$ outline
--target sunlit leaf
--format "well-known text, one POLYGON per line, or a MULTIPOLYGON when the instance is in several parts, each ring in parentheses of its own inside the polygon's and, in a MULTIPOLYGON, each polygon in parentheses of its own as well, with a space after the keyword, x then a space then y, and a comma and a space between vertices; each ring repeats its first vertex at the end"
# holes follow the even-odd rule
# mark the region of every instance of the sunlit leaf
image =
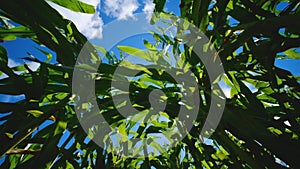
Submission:
POLYGON ((90 14, 95 13, 95 7, 91 5, 85 3, 78 0, 63 0, 65 1, 57 0, 48 0, 62 6, 76 12, 90 13, 92 13, 90 14))

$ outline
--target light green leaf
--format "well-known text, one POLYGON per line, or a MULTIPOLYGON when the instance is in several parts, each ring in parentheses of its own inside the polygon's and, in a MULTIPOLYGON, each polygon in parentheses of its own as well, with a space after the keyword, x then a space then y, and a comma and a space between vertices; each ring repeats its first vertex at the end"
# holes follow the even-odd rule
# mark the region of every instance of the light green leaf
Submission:
POLYGON ((300 54, 294 50, 290 49, 288 50, 287 50, 284 52, 287 56, 288 59, 300 59, 300 54))
POLYGON ((49 0, 47 1, 51 1, 61 6, 76 12, 88 13, 92 14, 95 13, 95 7, 91 5, 85 3, 77 0, 49 0))
POLYGON ((273 127, 268 127, 268 130, 274 134, 277 135, 281 135, 282 134, 282 130, 281 132, 280 130, 273 127))
POLYGON ((54 133, 54 136, 60 134, 64 131, 65 131, 65 130, 67 126, 67 122, 61 121, 59 121, 56 126, 54 133))
POLYGON ((120 133, 122 140, 122 141, 126 141, 127 139, 127 135, 126 128, 125 124, 122 123, 118 128, 118 132, 120 133))
POLYGON ((123 60, 121 64, 121 66, 123 66, 129 69, 143 71, 147 73, 148 74, 152 75, 152 72, 147 69, 147 68, 143 66, 138 64, 134 64, 126 60, 123 60))
POLYGON ((153 147, 161 153, 165 152, 164 151, 164 150, 160 144, 154 141, 151 141, 150 146, 152 146, 153 147))
POLYGON ((74 167, 67 159, 66 164, 66 169, 74 169, 74 167))
POLYGON ((149 51, 141 50, 141 49, 128 46, 118 46, 119 50, 120 50, 129 54, 133 56, 136 56, 147 61, 153 62, 156 63, 158 61, 159 57, 159 52, 153 51, 149 51))

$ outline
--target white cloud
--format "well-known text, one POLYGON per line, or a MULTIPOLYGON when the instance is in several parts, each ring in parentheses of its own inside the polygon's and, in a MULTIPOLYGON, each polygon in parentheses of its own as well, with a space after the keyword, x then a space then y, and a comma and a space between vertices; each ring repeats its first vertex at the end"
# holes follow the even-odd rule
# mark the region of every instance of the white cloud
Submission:
POLYGON ((11 68, 16 66, 21 65, 21 64, 15 61, 10 58, 8 58, 8 66, 11 68))
MULTIPOLYGON (((10 58, 8 58, 8 65, 10 68, 20 65, 20 63, 16 62, 10 58)), ((3 79, 8 77, 9 76, 4 73, 2 73, 0 77, 0 79, 3 79)), ((15 73, 19 74, 22 72, 16 72, 15 73)))
MULTIPOLYGON (((66 8, 60 6, 54 3, 48 1, 49 5, 56 9, 64 18, 71 20, 82 34, 83 34, 89 39, 97 38, 101 38, 102 36, 103 22, 101 18, 100 19, 100 14, 97 10, 95 14, 89 14, 77 12, 72 11, 66 8)), ((80 1, 85 2, 92 5, 96 7, 101 5, 100 4, 100 0, 82 0, 80 1)))
POLYGON ((105 13, 110 16, 115 17, 119 20, 125 20, 129 18, 134 18, 134 16, 133 12, 134 12, 138 9, 139 5, 138 1, 136 0, 106 0, 104 1, 105 7, 105 13))
MULTIPOLYGON (((89 39, 102 38, 102 32, 104 23, 100 15, 100 10, 99 12, 100 4, 100 0, 80 0, 83 2, 95 6, 96 10, 96 14, 88 14, 76 12, 70 10, 66 8, 60 6, 52 2, 46 1, 63 16, 67 19, 71 20, 75 24, 79 31, 83 34, 89 39)), ((129 18, 134 18, 134 12, 138 9, 140 5, 138 0, 103 0, 104 8, 104 12, 109 16, 115 17, 119 20, 125 20, 129 18)), ((151 0, 143 0, 144 5, 142 11, 147 15, 147 19, 150 19, 155 6, 151 0)))
POLYGON ((147 19, 151 19, 151 17, 155 7, 155 5, 152 0, 144 0, 144 5, 145 3, 143 10, 142 11, 147 15, 147 19))
POLYGON ((259 91, 258 90, 254 85, 245 81, 242 82, 250 89, 252 93, 259 91))
POLYGON ((30 63, 26 63, 31 70, 35 71, 39 68, 40 64, 41 63, 33 62, 28 62, 30 63))
POLYGON ((100 4, 100 0, 80 0, 80 1, 94 6, 98 6, 100 4))
MULTIPOLYGON (((34 62, 28 61, 30 62, 26 62, 26 63, 31 70, 35 71, 39 68, 40 64, 41 63, 34 62)), ((8 65, 10 68, 18 66, 23 64, 24 63, 20 63, 15 61, 10 58, 8 58, 8 65)), ((18 74, 22 73, 22 71, 16 71, 17 75, 18 74)))
POLYGON ((230 97, 231 94, 230 95, 231 92, 231 87, 225 86, 220 86, 222 91, 223 91, 224 94, 226 98, 231 98, 231 95, 230 97))
POLYGON ((220 80, 218 83, 220 88, 223 92, 226 98, 231 98, 231 87, 227 85, 224 81, 225 80, 220 80))

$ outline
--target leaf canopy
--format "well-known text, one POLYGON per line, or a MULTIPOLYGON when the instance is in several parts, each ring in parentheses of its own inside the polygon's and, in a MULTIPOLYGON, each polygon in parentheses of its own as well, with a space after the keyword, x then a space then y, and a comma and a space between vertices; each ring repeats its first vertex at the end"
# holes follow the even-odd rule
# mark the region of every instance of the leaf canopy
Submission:
MULTIPOLYGON (((112 128, 117 128, 120 136, 118 142, 122 143, 133 138, 149 138, 153 140, 147 146, 160 155, 147 158, 130 158, 115 154, 114 151, 120 151, 127 145, 121 144, 119 148, 109 144, 103 149, 90 140, 101 130, 101 126, 94 126, 87 134, 81 127, 77 118, 74 103, 76 96, 72 95, 72 78, 76 60, 87 39, 80 33, 72 22, 64 18, 43 0, 12 0, 0 2, 0 40, 4 41, 28 38, 41 45, 45 46, 56 53, 57 63, 42 62, 37 58, 28 57, 23 59, 39 63, 39 68, 33 72, 26 64, 12 68, 8 66, 8 52, 4 47, 0 46, 0 73, 7 75, 0 79, 0 94, 12 96, 24 96, 22 100, 12 103, 4 102, 0 104, 0 152, 4 161, 0 166, 6 168, 175 168, 296 168, 300 165, 299 161, 300 109, 299 102, 300 94, 299 77, 275 65, 276 59, 285 59, 298 60, 300 42, 299 1, 276 0, 272 1, 228 0, 221 1, 199 0, 180 0, 180 17, 196 25, 210 40, 213 48, 215 48, 225 70, 225 75, 219 78, 229 92, 223 116, 218 127, 209 139, 200 137, 201 128, 209 110, 212 90, 207 71, 202 62, 192 51, 193 46, 184 45, 180 47, 179 40, 188 41, 190 37, 184 36, 177 38, 153 32, 154 44, 144 40, 146 50, 125 46, 119 46, 120 53, 134 55, 150 62, 162 62, 166 63, 160 71, 149 66, 129 63, 122 65, 126 73, 137 69, 141 72, 134 77, 128 78, 121 74, 118 79, 120 83, 130 83, 130 91, 126 93, 123 89, 115 90, 111 88, 114 73, 122 60, 122 56, 118 56, 101 47, 93 47, 90 43, 89 60, 92 64, 102 59, 96 50, 102 52, 108 63, 102 62, 98 69, 88 65, 81 65, 81 69, 87 72, 97 72, 89 76, 95 79, 95 91, 98 105, 81 102, 80 109, 87 112, 97 105, 101 114, 112 128), (188 95, 196 90, 179 84, 165 71, 171 64, 167 57, 156 57, 171 48, 169 56, 178 55, 175 65, 178 76, 184 78, 188 69, 192 71, 196 80, 200 98, 200 106, 197 118, 187 136, 172 148, 164 151, 168 147, 157 140, 158 134, 164 133, 167 139, 172 140, 178 137, 178 132, 169 129, 174 129, 179 108, 184 105, 186 109, 193 109, 193 104, 188 100, 181 100, 180 91, 184 89, 188 95), (152 115, 150 110, 149 93, 157 89, 164 91, 165 95, 161 97, 161 102, 166 102, 166 108, 157 115, 152 115), (141 112, 137 114, 130 114, 131 122, 116 109, 131 105, 141 112), (129 95, 132 103, 120 101, 118 105, 113 104, 113 98, 115 96, 129 95)), ((76 0, 51 0, 53 2, 76 12, 95 13, 95 7, 76 0)), ((165 13, 161 15, 153 15, 151 20, 153 24, 162 18, 171 21, 177 16, 164 12, 165 1, 154 0, 155 7, 154 11, 165 13)), ((145 148, 134 142, 130 142, 136 154, 146 153, 145 148)), ((37 49, 50 60, 52 56, 49 52, 37 49)), ((92 114, 87 118, 94 119, 100 114, 92 114)), ((189 30, 188 26, 183 22, 182 29, 189 30)), ((118 135, 112 133, 106 137, 118 135)))

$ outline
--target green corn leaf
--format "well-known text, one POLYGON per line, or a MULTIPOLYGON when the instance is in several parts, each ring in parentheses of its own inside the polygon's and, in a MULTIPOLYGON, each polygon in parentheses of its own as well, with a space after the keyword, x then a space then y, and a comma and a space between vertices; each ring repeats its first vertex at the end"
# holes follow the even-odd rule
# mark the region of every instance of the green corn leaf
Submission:
POLYGON ((92 14, 95 13, 95 7, 91 5, 85 3, 78 0, 48 0, 66 8, 76 12, 88 13, 92 14))

